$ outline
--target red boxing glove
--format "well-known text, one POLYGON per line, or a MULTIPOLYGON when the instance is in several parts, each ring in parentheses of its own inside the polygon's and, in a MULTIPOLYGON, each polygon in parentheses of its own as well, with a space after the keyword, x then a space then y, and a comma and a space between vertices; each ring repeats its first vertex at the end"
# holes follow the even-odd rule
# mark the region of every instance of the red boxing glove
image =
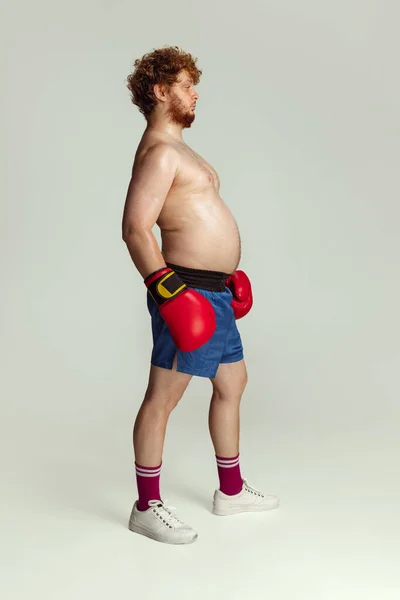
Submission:
POLYGON ((144 281, 151 295, 159 307, 160 313, 168 327, 174 342, 179 350, 186 352, 194 351, 207 342, 215 332, 216 326, 216 316, 212 304, 202 295, 198 292, 189 288, 171 268, 164 267, 148 276, 144 281))
POLYGON ((252 289, 250 281, 246 274, 242 271, 238 270, 228 277, 226 284, 232 292, 233 298, 231 303, 234 313, 235 319, 239 319, 243 317, 251 310, 253 303, 252 289))

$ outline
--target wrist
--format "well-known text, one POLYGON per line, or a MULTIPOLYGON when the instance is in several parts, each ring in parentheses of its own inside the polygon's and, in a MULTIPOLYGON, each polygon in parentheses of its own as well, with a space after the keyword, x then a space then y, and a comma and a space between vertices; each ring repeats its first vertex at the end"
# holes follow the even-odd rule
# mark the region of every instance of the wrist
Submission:
POLYGON ((168 267, 163 267, 145 278, 144 282, 149 291, 149 292, 157 304, 159 306, 175 298, 187 289, 186 285, 176 273, 175 271, 168 267))

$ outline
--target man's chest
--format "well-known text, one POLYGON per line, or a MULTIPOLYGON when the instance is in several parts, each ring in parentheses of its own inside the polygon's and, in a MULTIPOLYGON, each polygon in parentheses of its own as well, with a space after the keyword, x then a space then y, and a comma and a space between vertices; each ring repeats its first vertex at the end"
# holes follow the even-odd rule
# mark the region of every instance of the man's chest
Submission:
POLYGON ((181 157, 179 173, 177 184, 192 184, 198 186, 212 187, 217 191, 219 190, 220 184, 218 173, 216 171, 204 158, 187 146, 186 145, 181 153, 181 157))

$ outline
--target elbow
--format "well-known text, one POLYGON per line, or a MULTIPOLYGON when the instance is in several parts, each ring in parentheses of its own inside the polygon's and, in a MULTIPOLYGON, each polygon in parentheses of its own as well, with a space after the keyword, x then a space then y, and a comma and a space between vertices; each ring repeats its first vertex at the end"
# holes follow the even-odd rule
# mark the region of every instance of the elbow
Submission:
POLYGON ((139 237, 137 238, 142 238, 147 236, 149 232, 148 228, 142 227, 134 226, 130 224, 122 227, 122 240, 126 243, 134 238, 139 237))
POLYGON ((137 231, 137 228, 133 225, 129 223, 123 223, 122 228, 122 239, 125 243, 126 242, 131 239, 132 235, 137 231))

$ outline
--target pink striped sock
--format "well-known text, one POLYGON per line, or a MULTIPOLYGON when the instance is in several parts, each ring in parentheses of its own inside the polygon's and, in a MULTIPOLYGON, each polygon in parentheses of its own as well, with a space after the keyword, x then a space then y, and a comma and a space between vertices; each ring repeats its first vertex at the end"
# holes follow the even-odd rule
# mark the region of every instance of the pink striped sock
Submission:
POLYGON ((160 482, 161 464, 157 467, 147 467, 139 465, 135 461, 136 478, 139 497, 138 504, 138 510, 143 511, 149 508, 148 502, 151 500, 161 500, 160 489, 160 482))
POLYGON ((242 490, 243 482, 241 475, 239 461, 239 453, 236 457, 230 458, 216 456, 218 472, 220 483, 220 489, 224 494, 231 495, 237 494, 242 490))

